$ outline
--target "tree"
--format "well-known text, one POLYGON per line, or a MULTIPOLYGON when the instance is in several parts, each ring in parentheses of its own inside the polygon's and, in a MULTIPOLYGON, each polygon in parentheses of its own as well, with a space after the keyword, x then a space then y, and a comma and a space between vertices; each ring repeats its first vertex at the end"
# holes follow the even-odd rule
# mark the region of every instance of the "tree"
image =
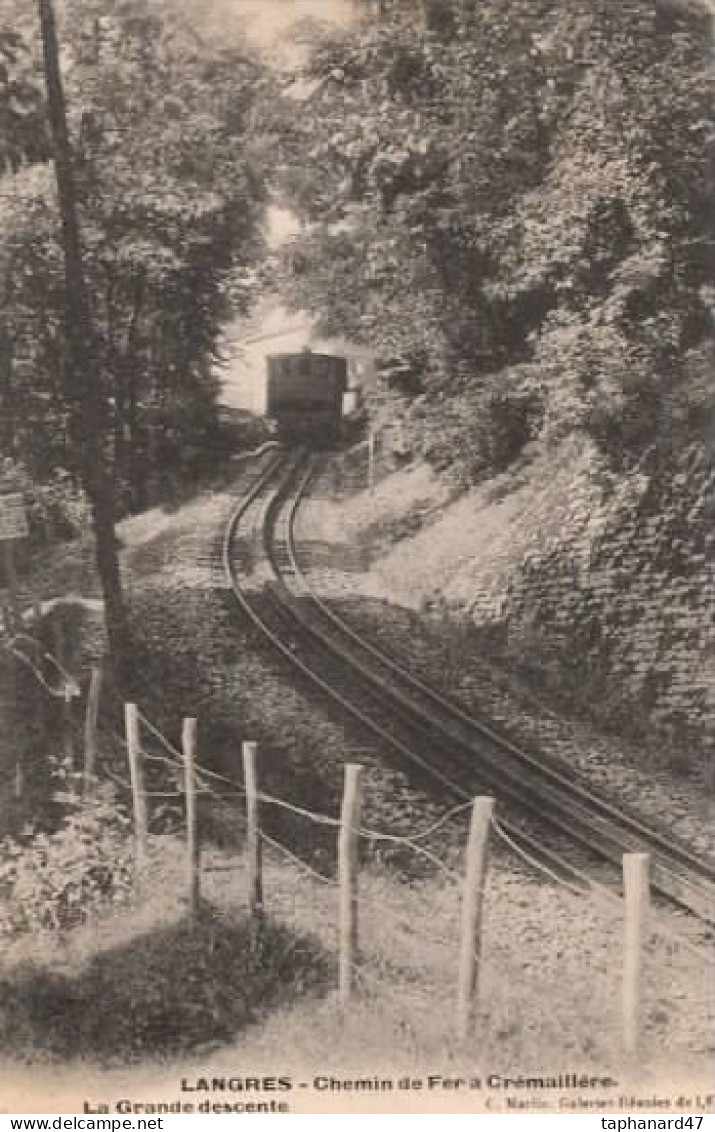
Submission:
POLYGON ((65 312, 63 334, 67 349, 68 374, 63 385, 70 405, 70 426, 78 449, 82 483, 90 503, 96 543, 97 566, 104 596, 106 625, 110 651, 121 688, 127 683, 129 670, 127 630, 115 531, 115 503, 112 483, 103 452, 102 440, 105 433, 105 411, 100 385, 96 373, 96 342, 85 274, 73 159, 69 136, 64 91, 60 69, 58 41, 52 0, 38 0, 38 5, 47 96, 48 114, 62 235, 65 312))
POLYGON ((689 357, 709 332, 704 292, 713 231, 708 195, 712 102, 707 83, 707 19, 696 9, 632 0, 616 8, 606 1, 487 2, 451 5, 448 19, 421 26, 392 7, 383 20, 346 35, 330 34, 320 43, 310 64, 315 91, 285 129, 286 191, 296 202, 305 226, 285 260, 285 291, 294 303, 319 313, 327 330, 346 332, 374 346, 414 425, 415 442, 434 454, 440 430, 454 434, 457 403, 472 477, 504 465, 548 422, 550 435, 584 429, 616 459, 635 460, 665 425, 664 406, 688 378, 689 357))
MULTIPOLYGON (((91 505, 112 650, 118 660, 126 650, 114 528, 116 515, 147 502, 151 481, 181 466, 215 420, 217 344, 223 322, 231 312, 246 310, 251 299, 251 270, 262 249, 260 230, 264 196, 260 171, 251 161, 246 142, 255 93, 263 79, 260 67, 240 49, 207 47, 182 18, 173 19, 148 0, 92 0, 78 5, 69 0, 61 9, 64 45, 58 53, 53 4, 40 4, 48 96, 39 118, 42 137, 51 133, 56 174, 54 187, 49 166, 28 150, 6 170, 2 185, 6 212, 0 230, 0 287, 4 300, 4 363, 0 388, 4 442, 42 477, 67 469, 85 489, 91 505)), ((30 41, 27 67, 34 67, 30 41)))

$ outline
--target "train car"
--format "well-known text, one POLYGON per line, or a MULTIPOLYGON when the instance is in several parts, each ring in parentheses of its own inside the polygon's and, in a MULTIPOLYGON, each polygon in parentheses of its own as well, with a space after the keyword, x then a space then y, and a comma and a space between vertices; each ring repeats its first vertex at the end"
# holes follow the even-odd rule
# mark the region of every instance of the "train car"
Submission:
POLYGON ((343 401, 348 382, 347 358, 304 351, 299 353, 272 355, 267 358, 267 379, 266 414, 277 422, 278 436, 288 442, 299 442, 319 446, 336 441, 341 433, 343 401))

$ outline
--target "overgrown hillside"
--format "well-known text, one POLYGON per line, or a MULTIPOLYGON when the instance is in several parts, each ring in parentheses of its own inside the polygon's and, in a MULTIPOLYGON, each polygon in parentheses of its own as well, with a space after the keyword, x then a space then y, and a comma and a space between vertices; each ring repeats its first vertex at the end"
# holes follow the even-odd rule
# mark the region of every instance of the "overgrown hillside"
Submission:
POLYGON ((615 476, 593 445, 571 441, 523 463, 477 488, 458 494, 423 465, 415 464, 386 476, 373 497, 366 493, 333 515, 325 504, 319 527, 329 537, 356 542, 372 565, 367 586, 379 596, 414 609, 446 611, 472 625, 472 650, 507 663, 563 705, 594 718, 605 727, 651 743, 665 740, 670 751, 692 767, 708 761, 714 737, 715 694, 710 663, 709 621, 715 598, 710 563, 712 544, 708 518, 715 502, 713 470, 697 445, 683 452, 675 470, 659 465, 654 452, 628 474, 615 476))

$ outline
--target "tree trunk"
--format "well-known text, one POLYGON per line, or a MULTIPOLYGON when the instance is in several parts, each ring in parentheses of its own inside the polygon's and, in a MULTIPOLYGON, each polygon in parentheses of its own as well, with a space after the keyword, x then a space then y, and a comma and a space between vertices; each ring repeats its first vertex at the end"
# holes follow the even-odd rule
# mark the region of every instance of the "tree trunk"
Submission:
POLYGON ((66 398, 72 410, 79 447, 79 462, 84 488, 90 501, 96 544, 96 562, 105 601, 105 620, 109 647, 117 681, 123 691, 129 672, 127 629, 116 541, 113 481, 105 458, 104 447, 107 420, 98 376, 95 372, 97 354, 84 266, 74 173, 59 55, 55 15, 52 0, 38 0, 49 121, 62 230, 61 234, 65 274, 65 329, 69 360, 66 398))
POLYGON ((2 406, 2 420, 0 420, 0 447, 6 454, 11 451, 12 440, 15 430, 14 422, 15 418, 15 409, 12 385, 12 359, 13 351, 9 336, 0 326, 0 406, 2 406))
POLYGON ((145 281, 142 274, 135 282, 132 311, 121 362, 126 405, 127 442, 126 451, 127 456, 126 481, 129 485, 129 492, 132 509, 136 511, 143 509, 144 493, 142 489, 143 469, 139 467, 138 457, 139 447, 139 408, 138 404, 136 344, 145 289, 145 281))
POLYGON ((90 502, 95 539, 96 560, 105 602, 105 623, 110 652, 117 679, 122 689, 131 691, 128 662, 129 648, 126 617, 118 558, 113 499, 90 494, 90 502))

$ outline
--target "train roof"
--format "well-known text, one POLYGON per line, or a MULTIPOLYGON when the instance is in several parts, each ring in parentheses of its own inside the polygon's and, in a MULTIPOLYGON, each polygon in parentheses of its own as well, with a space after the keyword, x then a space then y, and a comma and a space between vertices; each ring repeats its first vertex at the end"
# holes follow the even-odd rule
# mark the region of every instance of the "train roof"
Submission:
POLYGON ((347 357, 343 354, 333 354, 305 349, 299 350, 267 354, 266 357, 269 360, 284 360, 296 358, 304 358, 308 357, 336 361, 347 362, 347 357))

